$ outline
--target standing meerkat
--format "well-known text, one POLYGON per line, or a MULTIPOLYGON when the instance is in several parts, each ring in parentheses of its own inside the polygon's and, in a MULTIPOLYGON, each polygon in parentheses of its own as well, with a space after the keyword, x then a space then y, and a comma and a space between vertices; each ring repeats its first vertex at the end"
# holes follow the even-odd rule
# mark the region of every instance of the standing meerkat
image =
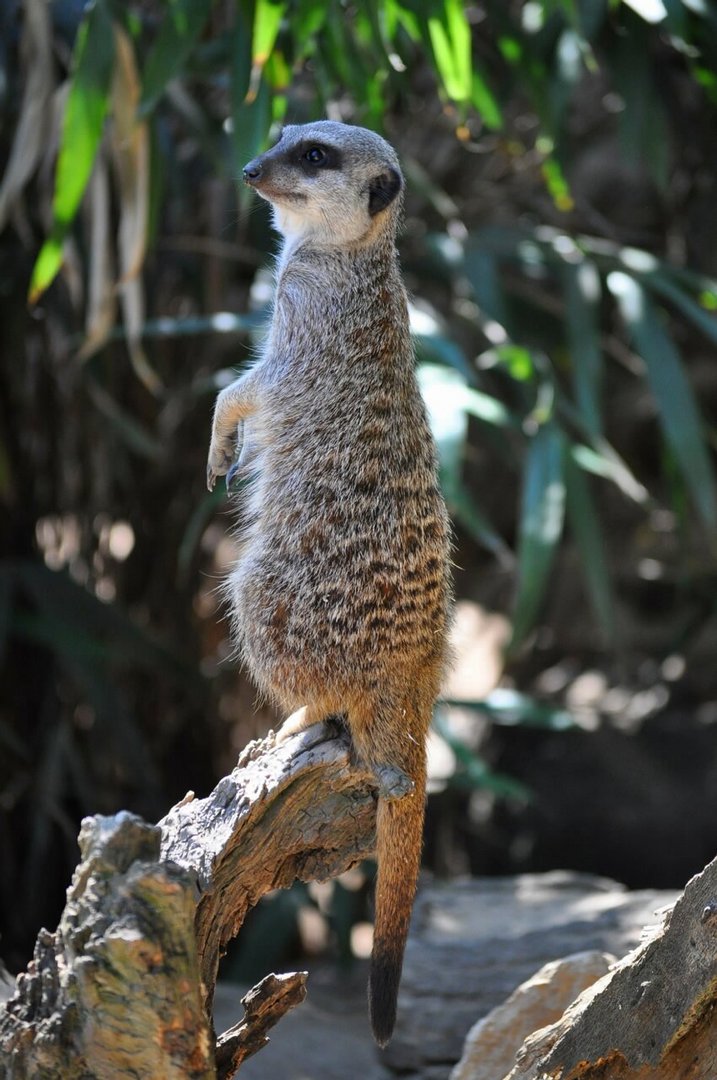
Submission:
POLYGON ((245 166, 244 180, 273 206, 275 226, 285 239, 278 260, 273 318, 261 356, 246 373, 217 396, 207 470, 208 486, 239 467, 253 478, 244 511, 241 553, 227 583, 236 642, 259 688, 292 714, 278 733, 282 739, 330 716, 344 716, 358 758, 376 773, 379 783, 375 928, 369 988, 370 1017, 375 1040, 383 1047, 392 1035, 403 956, 420 863, 426 780, 426 738, 445 663, 449 601, 449 522, 437 481, 435 448, 415 376, 406 297, 395 244, 404 184, 395 150, 373 131, 323 120, 304 126, 286 126, 276 146, 245 166), (236 465, 239 424, 243 427, 243 445, 236 465))

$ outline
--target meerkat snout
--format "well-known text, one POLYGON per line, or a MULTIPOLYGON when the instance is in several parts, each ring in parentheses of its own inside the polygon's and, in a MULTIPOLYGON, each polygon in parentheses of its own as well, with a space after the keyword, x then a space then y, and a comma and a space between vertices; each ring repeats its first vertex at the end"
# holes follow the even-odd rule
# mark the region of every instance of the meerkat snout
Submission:
POLYGON ((243 170, 243 178, 248 185, 252 185, 261 176, 262 170, 261 164, 255 159, 246 165, 243 170))

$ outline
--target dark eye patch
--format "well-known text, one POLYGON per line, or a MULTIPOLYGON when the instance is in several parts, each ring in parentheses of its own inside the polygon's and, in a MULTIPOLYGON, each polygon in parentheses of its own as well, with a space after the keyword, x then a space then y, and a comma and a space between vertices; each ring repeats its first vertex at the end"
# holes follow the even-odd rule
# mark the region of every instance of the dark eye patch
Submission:
POLYGON ((322 143, 304 141, 296 147, 292 155, 293 162, 301 168, 308 176, 315 176, 320 170, 335 169, 340 169, 342 165, 341 154, 335 148, 322 143))

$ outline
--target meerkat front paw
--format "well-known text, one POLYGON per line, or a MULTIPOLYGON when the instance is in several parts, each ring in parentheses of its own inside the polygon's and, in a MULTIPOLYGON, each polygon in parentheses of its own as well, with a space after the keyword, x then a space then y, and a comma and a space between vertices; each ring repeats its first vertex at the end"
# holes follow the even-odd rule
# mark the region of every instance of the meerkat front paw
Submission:
POLYGON ((210 447, 207 465, 207 486, 210 491, 214 489, 217 478, 228 474, 231 470, 235 459, 236 439, 227 437, 222 440, 218 440, 213 437, 210 447))

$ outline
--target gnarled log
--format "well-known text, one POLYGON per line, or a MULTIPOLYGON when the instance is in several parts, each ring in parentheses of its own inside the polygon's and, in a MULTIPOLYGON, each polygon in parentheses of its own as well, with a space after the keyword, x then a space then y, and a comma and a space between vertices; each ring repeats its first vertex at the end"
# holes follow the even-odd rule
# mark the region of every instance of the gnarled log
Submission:
POLYGON ((337 875, 371 852, 374 846, 376 787, 375 777, 351 764, 348 741, 319 725, 277 747, 271 736, 246 748, 234 770, 204 800, 188 796, 154 827, 127 813, 84 820, 80 836, 81 858, 57 932, 40 931, 33 960, 0 1015, 0 1077, 16 1080, 156 1079, 199 1080, 227 1076, 266 1041, 266 1030, 304 997, 304 975, 269 977, 245 998, 246 1017, 215 1042, 209 1017, 221 951, 238 931, 248 910, 268 891, 301 880, 316 880, 337 875))

